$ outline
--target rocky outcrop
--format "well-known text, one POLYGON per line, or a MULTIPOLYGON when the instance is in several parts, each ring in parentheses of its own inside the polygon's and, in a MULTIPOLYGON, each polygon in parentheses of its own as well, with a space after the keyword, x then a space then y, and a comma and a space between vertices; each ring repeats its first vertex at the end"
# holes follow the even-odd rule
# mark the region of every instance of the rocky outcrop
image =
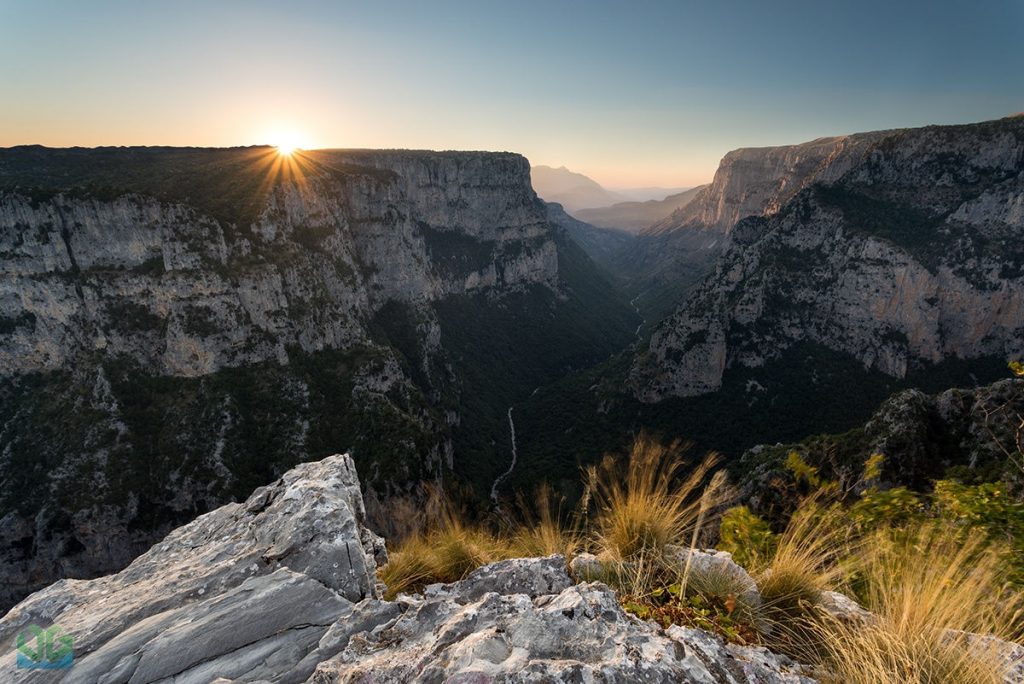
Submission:
MULTIPOLYGON (((70 639, 73 657, 66 669, 21 669, 8 657, 0 666, 3 682, 61 682, 89 684, 222 684, 260 682, 325 684, 368 681, 381 683, 491 681, 514 682, 700 682, 710 684, 814 684, 810 668, 762 647, 727 643, 715 634, 674 624, 665 629, 626 612, 609 586, 569 575, 563 555, 505 560, 476 569, 459 582, 430 585, 420 593, 383 601, 375 569, 387 560, 383 541, 364 525, 365 512, 353 460, 346 454, 298 466, 239 504, 229 504, 177 529, 120 573, 90 581, 63 580, 25 599, 0 620, 0 640, 11 644, 32 625, 47 630, 56 625, 70 639)), ((691 578, 705 572, 726 573, 757 594, 751 578, 724 552, 676 549, 677 561, 688 565, 691 578)), ((1022 665, 1022 647, 989 636, 967 635, 986 653, 997 653, 1007 662, 1007 682, 1015 681, 1022 665)), ((874 618, 842 594, 829 593, 821 606, 829 615, 854 625, 874 618)))
POLYGON ((318 684, 370 680, 383 683, 459 681, 547 682, 616 681, 739 683, 812 682, 795 662, 762 648, 731 645, 703 631, 675 626, 666 631, 625 613, 614 593, 601 583, 573 584, 564 570, 564 559, 559 556, 548 559, 526 559, 504 562, 479 570, 498 580, 507 572, 536 577, 528 586, 512 581, 498 581, 483 592, 465 593, 468 587, 482 584, 472 576, 460 584, 430 588, 423 596, 402 597, 398 602, 401 612, 358 635, 353 634, 342 652, 319 666, 311 681, 318 684))
POLYGON ((884 456, 880 482, 862 483, 858 486, 906 486, 918 491, 927 490, 935 480, 948 477, 951 468, 961 468, 985 481, 1001 481, 1007 483, 1013 493, 1019 492, 1024 474, 1024 379, 1012 378, 972 389, 951 389, 933 395, 914 389, 900 391, 886 400, 864 424, 841 435, 819 435, 796 444, 756 446, 743 454, 736 472, 742 472, 742 498, 762 513, 774 508, 786 510, 792 497, 774 486, 789 481, 783 463, 790 452, 795 451, 829 477, 847 482, 858 482, 866 459, 875 453, 884 456))
POLYGON ((239 504, 229 504, 178 529, 120 573, 91 581, 63 580, 27 598, 0 620, 0 640, 10 644, 29 625, 57 625, 73 639, 74 663, 67 670, 16 669, 11 658, 1 664, 4 682, 50 681, 119 683, 236 681, 311 682, 360 681, 367 676, 378 682, 455 681, 496 678, 506 681, 573 681, 603 678, 616 681, 811 682, 794 662, 760 648, 730 646, 710 634, 677 627, 665 631, 625 614, 613 592, 600 583, 577 584, 568 575, 564 557, 509 560, 480 568, 455 584, 430 586, 421 594, 382 602, 374 570, 386 558, 382 541, 363 525, 364 511, 352 458, 343 454, 299 466, 239 504))
POLYGON ((513 393, 492 402, 486 391, 509 392, 510 380, 499 372, 542 347, 551 361, 515 378, 531 389, 580 364, 599 361, 630 339, 635 322, 608 323, 607 312, 632 313, 548 214, 531 188, 528 161, 516 154, 355 150, 304 152, 284 161, 265 148, 215 150, 147 148, 49 150, 32 147, 0 151, 0 520, 0 608, 59 577, 90 577, 120 569, 170 529, 270 481, 298 462, 349 449, 365 474, 363 485, 382 495, 477 464, 456 462, 456 444, 488 429, 460 430, 463 410, 501 425, 513 393), (479 359, 466 351, 466 337, 480 336, 467 319, 508 342, 499 358, 479 359), (496 320, 481 320, 480 310, 502 312, 496 320), (540 315, 545 325, 522 325, 540 315))
POLYGON ((863 427, 862 440, 868 450, 887 456, 886 474, 895 481, 917 486, 942 475, 947 468, 957 465, 991 473, 1008 481, 1018 480, 1024 468, 1024 379, 1007 379, 990 385, 971 389, 953 389, 932 395, 916 390, 905 390, 888 399, 863 427))
POLYGON ((225 505, 178 529, 117 574, 89 581, 63 580, 27 598, 0 620, 0 641, 14 643, 15 635, 31 625, 57 625, 74 639, 74 665, 65 671, 15 669, 12 657, 2 663, 4 682, 53 681, 55 671, 67 682, 209 682, 221 675, 242 680, 304 681, 323 657, 318 650, 331 625, 357 602, 379 597, 375 568, 386 559, 383 541, 363 525, 365 514, 354 463, 347 454, 297 466, 276 482, 257 490, 243 503, 225 505))
MULTIPOLYGON (((727 367, 759 367, 795 344, 806 341, 849 355, 868 368, 902 379, 910 370, 949 359, 1012 358, 1024 355, 1024 217, 1018 209, 1024 197, 1024 121, 1018 118, 968 126, 919 129, 860 140, 857 153, 839 155, 837 169, 815 175, 816 184, 801 191, 772 216, 746 219, 734 226, 729 246, 718 261, 714 273, 653 333, 649 347, 632 366, 634 394, 646 403, 716 391, 727 367)), ((728 212, 706 215, 707 219, 732 220, 728 212)))

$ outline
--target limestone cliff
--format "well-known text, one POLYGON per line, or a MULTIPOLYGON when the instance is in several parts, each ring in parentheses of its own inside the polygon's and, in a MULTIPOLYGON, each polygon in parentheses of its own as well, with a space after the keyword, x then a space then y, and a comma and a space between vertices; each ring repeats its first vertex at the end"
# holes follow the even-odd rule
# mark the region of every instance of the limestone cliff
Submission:
POLYGON ((702 189, 692 201, 666 218, 651 225, 644 234, 652 235, 690 228, 708 229, 727 234, 739 220, 749 216, 770 215, 778 212, 785 203, 803 188, 813 183, 835 181, 860 160, 868 148, 887 134, 876 132, 818 139, 810 142, 794 145, 760 148, 742 148, 727 153, 722 159, 711 184, 702 189))
POLYGON ((61 368, 78 355, 91 350, 124 355, 171 376, 198 376, 224 367, 269 360, 285 361, 290 346, 306 351, 349 348, 368 339, 364 323, 390 299, 415 304, 475 291, 520 289, 536 284, 555 289, 558 283, 556 249, 544 213, 530 190, 525 159, 511 155, 475 156, 386 153, 320 153, 321 158, 388 172, 386 177, 353 171, 341 177, 313 169, 300 182, 275 185, 250 229, 226 237, 223 225, 184 203, 165 203, 130 193, 109 201, 61 193, 41 203, 15 191, 0 195, 0 269, 0 320, 5 321, 0 344, 0 373, 6 375, 61 368), (475 254, 453 254, 446 241, 472 240, 475 254))
POLYGON ((762 148, 744 148, 731 151, 723 157, 711 184, 702 187, 687 204, 641 231, 636 242, 616 260, 616 265, 633 273, 631 288, 649 320, 656 321, 668 315, 693 286, 714 270, 715 260, 726 246, 733 227, 741 219, 751 216, 767 216, 777 213, 786 202, 811 183, 835 181, 861 159, 871 145, 883 137, 885 133, 866 133, 839 137, 824 138, 801 144, 762 148))
MULTIPOLYGON (((853 357, 865 367, 901 379, 911 370, 950 359, 1011 358, 1024 355, 1024 119, 1014 118, 976 125, 917 129, 861 139, 855 161, 846 153, 835 158, 837 169, 821 168, 814 183, 797 193, 778 212, 737 222, 714 271, 675 312, 658 326, 646 351, 634 362, 631 377, 636 397, 649 402, 708 393, 720 388, 724 371, 731 367, 758 367, 800 342, 810 342, 853 357)), ((708 218, 729 221, 735 212, 708 213, 708 218)))
POLYGON ((477 482, 504 468, 504 453, 491 454, 509 402, 567 368, 600 360, 630 337, 630 312, 546 212, 530 187, 529 162, 515 154, 388 151, 317 151, 282 160, 269 148, 220 150, 143 148, 49 150, 31 147, 0 151, 0 519, 0 605, 60 576, 86 577, 118 569, 171 527, 271 480, 296 462, 351 448, 372 492, 391 491, 451 471, 477 482), (486 335, 503 338, 506 346, 489 345, 486 335), (473 418, 472 432, 461 424, 467 411, 473 418), (543 362, 534 361, 537 349, 548 350, 543 362), (478 313, 502 311, 497 321, 478 313))

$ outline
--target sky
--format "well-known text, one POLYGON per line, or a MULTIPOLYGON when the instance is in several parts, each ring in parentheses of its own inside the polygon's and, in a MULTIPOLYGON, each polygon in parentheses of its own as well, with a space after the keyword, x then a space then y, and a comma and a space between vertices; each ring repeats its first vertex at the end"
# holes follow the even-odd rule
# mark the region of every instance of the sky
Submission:
POLYGON ((523 153, 535 164, 569 167, 613 188, 645 186, 683 187, 709 181, 723 153, 739 147, 778 145, 867 130, 988 120, 1024 110, 1024 1, 923 2, 890 0, 733 2, 469 1, 224 1, 0 0, 0 146, 196 145, 209 146, 292 143, 306 148, 345 147, 505 150, 523 153))

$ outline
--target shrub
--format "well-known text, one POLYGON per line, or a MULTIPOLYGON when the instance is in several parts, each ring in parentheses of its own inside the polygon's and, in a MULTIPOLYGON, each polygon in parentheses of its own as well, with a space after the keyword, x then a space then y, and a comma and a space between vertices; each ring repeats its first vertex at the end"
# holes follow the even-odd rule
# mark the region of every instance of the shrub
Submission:
POLYGON ((772 533, 767 522, 749 510, 748 506, 739 506, 728 509, 722 516, 720 526, 720 540, 718 544, 719 549, 730 553, 738 564, 752 571, 764 565, 773 554, 777 541, 776 535, 772 533))
POLYGON ((421 527, 399 543, 389 556, 389 561, 379 572, 379 577, 387 586, 386 596, 390 599, 401 592, 416 591, 428 584, 453 582, 463 578, 473 570, 483 565, 514 556, 516 552, 507 538, 493 533, 483 525, 472 525, 464 522, 465 514, 457 509, 441 489, 428 487, 425 513, 421 527))
POLYGON ((473 570, 489 563, 512 557, 516 555, 506 539, 493 534, 481 527, 472 527, 457 523, 442 526, 404 540, 390 556, 388 564, 381 569, 379 575, 388 588, 387 596, 390 600, 399 593, 418 590, 428 584, 453 582, 463 578, 473 570))
POLYGON ((764 632, 769 630, 760 603, 750 602, 749 597, 750 586, 736 571, 731 571, 724 565, 706 565, 699 570, 688 572, 682 589, 687 598, 699 597, 703 603, 716 609, 721 613, 729 617, 733 623, 747 627, 757 632, 764 632))
POLYGON ((918 495, 903 486, 885 490, 870 490, 864 493, 861 498, 852 505, 849 512, 851 518, 861 529, 870 530, 882 525, 903 525, 921 516, 924 510, 923 503, 918 495))
POLYGON ((934 511, 939 517, 954 522, 965 529, 979 533, 992 544, 1003 548, 1008 547, 1015 551, 1004 558, 1013 581, 1024 585, 1024 503, 1009 495, 1003 483, 984 483, 977 485, 965 485, 955 481, 936 481, 932 498, 934 511))
POLYGON ((665 628, 673 624, 692 627, 715 633, 730 641, 743 644, 759 642, 759 635, 749 615, 738 609, 734 602, 729 600, 708 599, 697 593, 684 592, 678 583, 657 588, 643 597, 623 596, 622 600, 624 608, 642 619, 655 621, 665 628))
POLYGON ((562 524, 561 509, 564 499, 555 500, 555 496, 550 486, 543 483, 538 489, 534 497, 535 507, 531 507, 520 497, 519 505, 523 521, 516 526, 512 534, 510 544, 516 555, 527 556, 547 556, 555 554, 562 554, 569 558, 575 554, 582 544, 582 534, 579 528, 579 521, 575 518, 568 527, 562 524))

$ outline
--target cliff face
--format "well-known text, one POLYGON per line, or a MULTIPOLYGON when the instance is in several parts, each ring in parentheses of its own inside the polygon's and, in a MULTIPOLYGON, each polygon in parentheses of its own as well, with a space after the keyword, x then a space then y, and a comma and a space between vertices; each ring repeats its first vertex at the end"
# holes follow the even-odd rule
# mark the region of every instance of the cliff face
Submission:
POLYGON ((778 212, 785 203, 803 188, 814 182, 834 182, 860 160, 867 149, 886 133, 867 133, 838 137, 824 138, 805 143, 778 147, 738 149, 725 154, 711 184, 707 186, 689 203, 666 218, 652 225, 645 233, 654 235, 692 227, 728 233, 739 220, 749 216, 770 215, 778 212))
POLYGON ((300 184, 277 185, 250 229, 228 240, 220 223, 182 204, 167 204, 131 194, 107 202, 59 195, 40 204, 11 191, 0 196, 0 275, 0 306, 4 335, 0 336, 0 373, 7 375, 61 368, 87 350, 125 356, 169 376, 198 376, 226 367, 268 360, 286 361, 289 346, 305 351, 347 348, 370 341, 364 323, 387 302, 427 303, 451 294, 522 289, 531 285, 558 288, 557 252, 543 211, 530 191, 525 159, 508 156, 413 155, 357 153, 340 155, 343 161, 389 172, 389 177, 355 174, 343 179, 311 175, 300 184), (460 240, 472 245, 475 253, 458 253, 460 240))
POLYGON ((636 242, 615 262, 619 267, 635 274, 630 285, 648 320, 656 321, 669 314, 701 279, 713 271, 716 259, 728 243, 729 235, 737 222, 749 216, 766 216, 775 214, 802 189, 814 183, 835 181, 862 159, 867 149, 887 134, 881 133, 866 133, 847 136, 820 139, 802 144, 765 148, 747 148, 731 151, 723 157, 712 183, 702 188, 686 205, 641 231, 636 242))
POLYGON ((398 490, 451 469, 478 480, 504 468, 504 454, 482 459, 464 443, 463 415, 498 425, 514 392, 491 399, 477 385, 512 386, 501 373, 463 351, 476 329, 461 321, 488 306, 507 312, 492 332, 512 342, 501 360, 510 366, 539 346, 550 348, 550 365, 524 370, 521 381, 536 387, 555 370, 601 359, 630 334, 631 319, 606 336, 598 310, 629 312, 554 224, 531 189, 528 161, 514 154, 347 151, 310 152, 283 162, 270 150, 50 150, 17 148, 0 153, 0 513, 5 523, 0 546, 1 604, 59 576, 90 576, 120 568, 169 528, 272 479, 294 463, 351 448, 373 492, 398 490), (561 325, 578 330, 575 344, 560 346, 561 325), (541 311, 549 326, 523 326, 541 311))
POLYGON ((816 183, 800 191, 774 215, 749 219, 734 225, 729 245, 716 264, 715 272, 653 333, 648 350, 635 361, 630 375, 636 396, 644 401, 699 395, 719 389, 726 367, 758 367, 803 340, 855 357, 863 366, 900 379, 913 369, 953 358, 1018 357, 1024 350, 1024 118, 973 125, 903 131, 872 139, 851 164, 849 155, 839 155, 839 168, 818 174, 816 183))

